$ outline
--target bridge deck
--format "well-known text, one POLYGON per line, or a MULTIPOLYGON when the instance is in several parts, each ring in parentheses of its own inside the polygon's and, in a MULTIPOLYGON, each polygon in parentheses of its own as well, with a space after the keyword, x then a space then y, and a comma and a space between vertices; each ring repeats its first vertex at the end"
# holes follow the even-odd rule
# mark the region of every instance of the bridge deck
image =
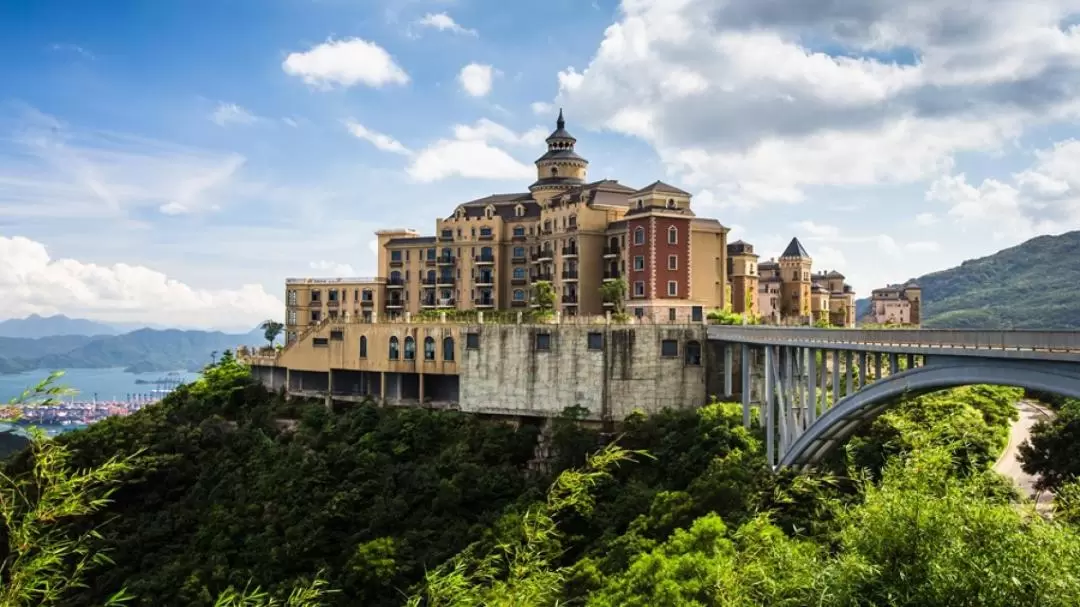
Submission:
POLYGON ((712 340, 760 345, 770 345, 907 354, 965 356, 1080 362, 1080 331, 1008 331, 889 329, 864 330, 860 329, 825 329, 792 327, 743 326, 712 325, 708 329, 708 338, 712 340))

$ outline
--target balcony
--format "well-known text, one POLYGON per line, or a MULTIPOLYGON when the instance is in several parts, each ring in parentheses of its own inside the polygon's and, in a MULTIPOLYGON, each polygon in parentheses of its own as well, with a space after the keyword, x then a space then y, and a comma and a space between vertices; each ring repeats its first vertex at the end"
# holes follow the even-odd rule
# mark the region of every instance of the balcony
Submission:
POLYGON ((526 255, 515 255, 511 257, 511 264, 522 264, 526 263, 528 259, 526 255))
POLYGON ((360 302, 361 307, 369 308, 373 306, 373 300, 369 299, 365 299, 360 302))
POLYGON ((549 261, 553 259, 554 253, 552 249, 541 249, 541 250, 533 254, 532 261, 549 261))
POLYGON ((443 232, 437 239, 441 242, 450 242, 454 240, 453 233, 451 232, 447 233, 443 232))
POLYGON ((427 257, 424 261, 425 265, 428 266, 435 266, 437 263, 437 258, 435 257, 427 257))
POLYGON ((495 302, 494 298, 478 298, 474 300, 475 306, 479 308, 491 308, 495 306, 495 302))
POLYGON ((386 309, 401 309, 404 303, 403 300, 388 300, 386 304, 386 309))
POLYGON ((441 298, 436 300, 436 307, 443 308, 453 308, 456 304, 456 300, 453 298, 441 298))
POLYGON ((436 261, 437 265, 453 265, 457 259, 453 256, 450 256, 442 255, 437 258, 436 261))
POLYGON ((456 280, 453 276, 441 276, 436 279, 436 286, 441 287, 454 287, 456 280))
POLYGON ((562 272, 561 276, 563 280, 573 281, 577 281, 579 277, 579 274, 577 270, 567 270, 562 272))
POLYGON ((421 280, 421 284, 426 287, 431 287, 435 286, 439 283, 437 278, 425 278, 421 280))
POLYGON ((386 285, 388 289, 399 289, 404 288, 405 284, 404 280, 400 279, 392 279, 387 281, 386 285))
POLYGON ((322 300, 320 299, 314 299, 309 302, 309 307, 316 307, 321 308, 322 306, 322 300))
POLYGON ((479 255, 475 257, 475 263, 478 265, 492 265, 495 261, 495 257, 492 255, 479 255))
POLYGON ((525 233, 517 234, 515 232, 511 238, 512 241, 520 242, 524 241, 528 238, 527 237, 525 233))
POLYGON ((615 304, 615 302, 607 301, 603 301, 602 304, 605 309, 612 308, 614 308, 615 304))
POLYGON ((578 296, 575 292, 575 294, 564 294, 562 297, 562 303, 567 304, 576 305, 578 302, 578 296))
POLYGON ((332 299, 327 301, 327 307, 330 308, 336 308, 340 307, 340 303, 338 300, 332 299))
POLYGON ((511 284, 517 286, 525 285, 529 282, 527 277, 522 277, 518 278, 511 278, 511 284))
POLYGON ((540 281, 544 281, 551 282, 553 279, 553 275, 550 273, 538 273, 533 276, 533 282, 540 281))
POLYGON ((392 267, 402 267, 404 263, 402 259, 398 259, 396 260, 392 260, 389 262, 389 266, 392 267))
POLYGON ((621 273, 618 271, 607 270, 609 271, 605 271, 603 278, 605 281, 612 280, 616 280, 621 278, 621 273))
POLYGON ((577 231, 578 227, 576 223, 577 222, 572 222, 566 226, 566 231, 569 232, 573 232, 577 231))
POLYGON ((511 300, 511 308, 523 308, 529 306, 529 302, 526 300, 511 300))
POLYGON ((432 308, 436 306, 436 300, 433 298, 421 298, 421 307, 426 308, 432 308))
POLYGON ((485 233, 481 232, 478 237, 478 240, 485 241, 490 241, 494 239, 494 234, 491 232, 485 233))
POLYGON ((545 225, 540 232, 541 235, 552 235, 553 233, 553 228, 549 225, 545 225))
POLYGON ((494 277, 491 273, 486 275, 482 274, 477 277, 475 282, 476 286, 480 287, 485 286, 494 286, 494 277))
POLYGON ((619 256, 621 252, 618 246, 613 247, 609 246, 603 249, 603 257, 607 258, 611 258, 619 256))
POLYGON ((578 257, 578 251, 577 247, 564 247, 562 250, 562 257, 578 257))

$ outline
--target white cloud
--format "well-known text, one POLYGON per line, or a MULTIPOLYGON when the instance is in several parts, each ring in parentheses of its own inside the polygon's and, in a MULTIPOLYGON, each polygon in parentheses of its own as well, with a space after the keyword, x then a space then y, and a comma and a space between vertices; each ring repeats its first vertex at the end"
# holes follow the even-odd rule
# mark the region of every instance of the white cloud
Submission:
POLYGON ((227 126, 231 124, 246 125, 255 123, 259 118, 238 104, 221 102, 211 115, 210 119, 220 126, 227 126))
POLYGON ((101 265, 74 260, 52 258, 44 244, 22 237, 0 237, 0 291, 5 294, 5 316, 19 317, 34 313, 46 315, 59 313, 111 322, 132 322, 203 328, 249 329, 262 320, 282 317, 283 303, 258 285, 243 285, 233 289, 216 290, 195 288, 145 266, 122 263, 101 265))
POLYGON ((411 151, 398 141, 384 134, 372 131, 352 119, 345 121, 346 128, 356 137, 369 142, 380 150, 403 155, 410 155, 411 151))
POLYGON ((74 130, 55 118, 31 109, 22 118, 11 146, 0 149, 0 216, 16 217, 40 214, 66 218, 120 216, 135 209, 153 209, 170 215, 215 210, 236 201, 243 186, 239 175, 246 163, 244 155, 205 150, 118 133, 74 130))
POLYGON ((547 116, 552 115, 554 111, 554 107, 552 104, 545 102, 534 102, 529 106, 534 114, 540 116, 547 116))
POLYGON ((428 13, 424 17, 417 21, 417 26, 431 28, 441 31, 449 31, 458 34, 477 37, 478 33, 475 29, 464 28, 453 20, 446 12, 441 13, 428 13))
POLYGON ((915 217, 915 224, 922 226, 928 226, 933 225, 937 223, 938 219, 935 214, 928 212, 924 212, 922 213, 918 213, 915 217))
POLYGON ((358 276, 357 271, 351 265, 322 260, 309 263, 310 268, 320 273, 321 276, 330 277, 354 277, 358 276))
POLYGON ((619 21, 607 29, 603 41, 586 69, 567 68, 558 74, 559 100, 574 108, 575 119, 642 139, 655 147, 664 163, 690 187, 707 188, 734 205, 804 200, 806 190, 816 186, 866 186, 923 182, 950 171, 957 153, 996 151, 1034 124, 1072 119, 1080 107, 1073 92, 1080 84, 1080 28, 1060 25, 1078 9, 1074 0, 1047 0, 1034 8, 1025 0, 993 0, 960 6, 946 0, 838 2, 815 0, 793 3, 782 0, 622 0, 619 21), (829 56, 819 48, 841 49, 844 56, 829 56))
POLYGON ((407 170, 411 178, 420 182, 431 182, 455 176, 469 178, 501 180, 525 180, 535 178, 535 168, 519 161, 502 149, 492 144, 503 144, 517 146, 536 146, 547 136, 540 126, 520 134, 488 119, 482 119, 473 125, 454 125, 454 139, 440 139, 419 152, 407 170))
POLYGON ((67 51, 75 53, 91 60, 97 59, 94 55, 83 47, 75 44, 58 43, 50 45, 50 49, 54 51, 67 51))
POLYGON ((470 63, 461 69, 458 79, 463 90, 469 95, 475 97, 483 97, 489 94, 492 89, 492 83, 495 72, 492 66, 475 63, 470 63))
POLYGON ((299 123, 294 118, 288 117, 282 117, 281 120, 285 125, 294 128, 298 127, 299 123))
POLYGON ((409 83, 409 77, 388 52, 377 44, 358 38, 350 38, 339 40, 331 39, 304 52, 294 52, 289 54, 282 64, 283 70, 288 74, 302 78, 309 85, 324 89, 337 85, 349 87, 359 84, 377 88, 392 84, 403 85, 409 83))
POLYGON ((794 227, 801 232, 807 234, 810 238, 821 239, 828 239, 837 237, 840 233, 839 227, 825 224, 818 224, 812 221, 802 221, 795 224, 794 227))

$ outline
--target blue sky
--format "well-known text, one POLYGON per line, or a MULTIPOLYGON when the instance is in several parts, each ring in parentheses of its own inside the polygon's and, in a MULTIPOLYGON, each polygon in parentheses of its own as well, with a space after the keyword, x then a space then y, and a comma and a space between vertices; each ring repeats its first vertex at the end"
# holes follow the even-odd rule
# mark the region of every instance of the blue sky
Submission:
POLYGON ((1003 248, 1040 233, 1058 233, 1080 225, 1073 174, 1080 54, 1070 2, 997 0, 958 11, 944 0, 917 0, 911 11, 873 0, 851 9, 811 0, 792 10, 778 0, 530 0, 512 3, 472 0, 118 0, 107 2, 20 0, 0 4, 0 271, 0 289, 18 294, 6 317, 34 312, 203 327, 241 328, 280 310, 284 276, 374 273, 373 230, 407 226, 427 232, 459 202, 496 192, 522 191, 560 105, 596 178, 615 178, 634 186, 661 178, 694 192, 698 214, 716 217, 769 257, 798 235, 821 268, 841 269, 860 293, 1003 248))

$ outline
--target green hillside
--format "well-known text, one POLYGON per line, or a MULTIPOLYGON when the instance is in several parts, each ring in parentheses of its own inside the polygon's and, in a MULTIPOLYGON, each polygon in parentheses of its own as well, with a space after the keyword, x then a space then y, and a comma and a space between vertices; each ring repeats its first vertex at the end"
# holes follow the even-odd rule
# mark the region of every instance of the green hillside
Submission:
POLYGON ((1080 329, 1080 230, 1056 236, 1041 236, 986 257, 963 262, 960 266, 915 278, 922 289, 924 304, 923 326, 928 328, 1001 329, 1080 329))

